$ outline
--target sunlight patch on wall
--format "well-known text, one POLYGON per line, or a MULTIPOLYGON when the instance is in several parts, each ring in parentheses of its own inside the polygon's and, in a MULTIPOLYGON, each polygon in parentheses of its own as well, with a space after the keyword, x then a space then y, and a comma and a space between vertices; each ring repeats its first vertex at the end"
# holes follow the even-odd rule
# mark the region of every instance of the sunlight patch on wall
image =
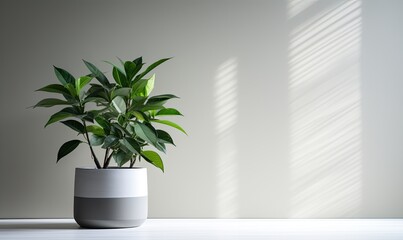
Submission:
POLYGON ((288 17, 290 18, 294 17, 305 10, 306 9, 313 4, 319 0, 289 0, 288 3, 288 17))
MULTIPOLYGON (((361 162, 362 158, 361 141, 361 100, 360 83, 361 15, 361 0, 348 0, 330 4, 325 11, 317 12, 302 23, 291 26, 289 44, 289 89, 291 150, 290 154, 291 186, 291 204, 290 217, 297 218, 336 217, 349 217, 354 216, 360 211, 361 199, 361 162)), ((289 10, 290 22, 296 16, 294 0, 289 0, 289 10)))
POLYGON ((238 218, 238 181, 237 157, 238 153, 235 138, 235 127, 237 120, 237 59, 231 58, 220 65, 217 71, 215 79, 215 129, 217 144, 217 153, 216 158, 217 168, 217 217, 222 218, 238 218))

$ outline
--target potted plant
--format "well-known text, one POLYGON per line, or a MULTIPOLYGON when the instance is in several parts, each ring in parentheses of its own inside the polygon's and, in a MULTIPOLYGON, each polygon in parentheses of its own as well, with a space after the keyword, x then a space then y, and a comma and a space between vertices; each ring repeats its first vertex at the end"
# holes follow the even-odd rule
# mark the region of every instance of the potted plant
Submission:
POLYGON ((57 162, 77 148, 81 144, 88 145, 95 168, 76 168, 74 194, 74 217, 79 226, 93 228, 118 228, 139 226, 146 220, 148 207, 147 180, 147 172, 145 168, 135 167, 135 163, 143 159, 163 171, 164 167, 161 157, 154 149, 165 153, 167 144, 175 144, 168 132, 157 128, 157 124, 168 125, 186 134, 185 130, 176 123, 160 118, 167 116, 182 116, 178 109, 165 107, 166 102, 177 97, 171 94, 149 96, 154 87, 155 74, 149 76, 152 70, 169 59, 167 58, 156 61, 143 70, 144 60, 140 57, 132 61, 121 61, 121 67, 111 63, 114 82, 109 81, 107 77, 93 64, 84 60, 84 63, 89 70, 89 74, 76 78, 62 68, 54 67, 55 74, 60 84, 51 84, 37 90, 57 94, 63 98, 47 98, 38 102, 34 107, 41 107, 66 106, 49 117, 45 127, 57 122, 61 123, 78 133, 79 139, 69 140, 61 146, 57 155, 57 162), (104 148, 104 155, 101 159, 95 154, 94 147, 104 148), (99 83, 90 82, 95 78, 99 83), (111 164, 112 158, 117 165, 111 164))

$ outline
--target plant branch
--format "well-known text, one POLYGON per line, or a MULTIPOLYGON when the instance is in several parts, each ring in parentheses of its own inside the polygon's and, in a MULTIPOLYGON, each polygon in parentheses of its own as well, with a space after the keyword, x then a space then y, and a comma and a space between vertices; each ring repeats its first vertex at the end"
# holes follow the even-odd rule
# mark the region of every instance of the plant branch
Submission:
POLYGON ((88 132, 86 129, 87 127, 85 121, 86 120, 82 120, 84 127, 85 135, 90 148, 91 154, 96 165, 98 169, 102 168, 96 156, 89 139, 88 132))
POLYGON ((136 161, 136 157, 138 156, 133 156, 135 157, 130 160, 130 168, 132 168, 136 161))
POLYGON ((107 168, 109 166, 111 158, 112 158, 113 152, 112 150, 112 152, 108 157, 106 160, 106 163, 104 164, 104 168, 107 168))
POLYGON ((109 152, 110 148, 107 148, 105 154, 104 159, 103 168, 107 168, 107 165, 106 164, 109 152))

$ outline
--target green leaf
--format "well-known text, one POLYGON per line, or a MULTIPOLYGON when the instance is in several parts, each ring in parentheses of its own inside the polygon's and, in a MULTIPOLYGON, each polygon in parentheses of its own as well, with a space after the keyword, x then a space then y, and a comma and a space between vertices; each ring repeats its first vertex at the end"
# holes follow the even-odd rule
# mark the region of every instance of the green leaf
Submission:
POLYGON ((33 108, 40 107, 50 107, 58 105, 70 105, 70 103, 64 100, 52 98, 47 98, 42 100, 35 105, 34 104, 33 108))
POLYGON ((100 136, 92 134, 90 137, 90 144, 93 146, 99 146, 103 144, 104 143, 105 137, 104 136, 100 136))
POLYGON ((129 96, 131 89, 132 88, 123 87, 121 88, 115 89, 112 93, 112 98, 117 97, 115 96, 127 97, 129 96))
POLYGON ((136 75, 136 80, 142 79, 143 75, 144 76, 158 66, 168 60, 172 58, 164 58, 166 59, 161 59, 155 62, 148 67, 147 68, 146 70, 137 76, 136 75))
POLYGON ((174 142, 171 136, 166 132, 162 130, 156 130, 158 138, 158 142, 167 143, 171 144, 175 146, 174 142))
POLYGON ((143 112, 139 111, 131 111, 130 113, 134 115, 138 120, 144 121, 148 121, 149 117, 143 112))
POLYGON ((69 91, 62 85, 58 84, 50 84, 35 91, 40 91, 54 93, 58 93, 63 94, 70 95, 69 91))
POLYGON ((148 162, 162 170, 164 173, 164 167, 163 162, 161 158, 158 153, 157 153, 153 151, 147 150, 148 151, 143 151, 141 152, 141 156, 148 162))
POLYGON ((183 116, 177 109, 171 108, 165 108, 167 109, 162 109, 156 113, 156 116, 161 115, 179 115, 183 116))
POLYGON ((104 130, 104 132, 105 130, 107 134, 109 134, 110 128, 110 124, 105 118, 101 116, 97 116, 96 118, 95 116, 95 120, 104 130))
POLYGON ((90 132, 96 135, 100 136, 104 136, 105 134, 105 133, 102 127, 95 125, 90 125, 86 127, 87 132, 90 132))
POLYGON ((155 122, 162 124, 170 126, 175 128, 179 130, 187 135, 186 131, 180 126, 177 124, 173 122, 167 120, 151 119, 149 120, 155 122))
POLYGON ((135 139, 127 137, 126 137, 122 139, 121 144, 122 144, 130 151, 134 154, 139 154, 141 152, 141 148, 137 141, 135 139))
POLYGON ((87 90, 87 94, 88 94, 85 99, 84 102, 88 101, 87 99, 95 98, 99 98, 103 99, 107 102, 109 102, 109 98, 107 90, 104 89, 101 85, 95 84, 89 84, 92 86, 87 90))
POLYGON ((56 75, 58 79, 62 84, 64 86, 69 83, 74 85, 75 83, 75 79, 70 73, 65 70, 61 68, 54 66, 53 65, 55 74, 56 75))
POLYGON ((123 152, 125 151, 119 150, 115 152, 114 151, 113 155, 112 155, 115 160, 115 161, 119 167, 123 166, 125 164, 132 158, 133 154, 129 153, 130 154, 123 152))
POLYGON ((84 101, 83 102, 84 104, 87 103, 91 102, 105 106, 109 103, 103 98, 99 97, 87 97, 89 96, 85 97, 84 101))
MULTIPOLYGON (((103 61, 106 63, 110 64, 111 66, 116 68, 122 73, 125 71, 117 65, 116 65, 109 61, 103 61)), ((121 59, 117 57, 123 67, 124 63, 121 59)))
POLYGON ((108 135, 105 139, 102 148, 108 148, 112 147, 118 143, 119 142, 119 138, 115 137, 117 136, 112 135, 108 135))
POLYGON ((87 76, 83 76, 81 77, 76 80, 76 84, 75 85, 77 94, 79 95, 82 88, 86 85, 91 81, 93 77, 87 76))
POLYGON ((112 74, 113 77, 115 81, 118 85, 122 86, 122 84, 119 76, 119 72, 120 72, 117 67, 113 67, 112 74))
POLYGON ((139 110, 144 112, 149 111, 159 110, 164 109, 164 106, 159 104, 144 104, 146 105, 136 107, 135 110, 139 110))
POLYGON ((67 83, 65 86, 67 90, 71 93, 70 94, 73 98, 78 96, 77 91, 76 93, 76 89, 74 85, 74 84, 67 83))
POLYGON ((130 134, 127 129, 126 129, 117 123, 112 123, 112 126, 115 128, 115 132, 118 132, 118 134, 123 136, 124 135, 130 135, 130 134), (120 130, 120 132, 116 131, 116 130, 120 130))
POLYGON ((136 58, 134 61, 133 59, 133 63, 135 63, 137 67, 144 65, 143 64, 143 62, 142 57, 140 57, 136 58))
POLYGON ((126 61, 124 64, 124 67, 126 74, 128 82, 132 82, 131 81, 137 72, 136 71, 137 67, 135 63, 130 61, 126 61))
POLYGON ((107 78, 96 66, 91 63, 84 60, 83 61, 87 67, 97 80, 104 86, 108 88, 110 87, 110 84, 107 78))
POLYGON ((134 128, 136 135, 145 141, 154 145, 157 143, 157 136, 155 131, 148 126, 143 123, 137 122, 136 123, 134 126, 134 128))
POLYGON ((126 104, 123 98, 119 96, 115 97, 112 101, 112 104, 115 109, 121 114, 126 112, 126 104))
POLYGON ((148 79, 142 79, 133 84, 132 89, 131 98, 134 98, 138 96, 146 97, 150 94, 154 87, 155 78, 155 74, 148 79))
POLYGON ((160 151, 164 153, 166 153, 166 148, 165 144, 161 142, 157 142, 154 146, 160 151))
POLYGON ((125 115, 119 115, 117 120, 118 122, 121 126, 125 125, 126 120, 124 116, 125 115))
POLYGON ((149 104, 163 104, 168 100, 174 98, 180 98, 176 96, 171 94, 164 94, 162 95, 157 95, 149 98, 147 102, 149 104))
POLYGON ((77 140, 72 140, 63 144, 60 148, 58 152, 57 158, 57 162, 62 158, 70 153, 77 148, 77 146, 83 141, 77 140))
POLYGON ((129 85, 128 81, 124 73, 116 67, 113 67, 113 69, 112 74, 117 84, 122 86, 124 87, 128 87, 129 85))
POLYGON ((77 115, 70 113, 72 112, 67 112, 63 110, 60 111, 52 115, 48 121, 45 126, 46 127, 51 124, 64 119, 69 117, 73 117, 77 115))
POLYGON ((67 121, 62 121, 63 124, 78 132, 78 133, 83 134, 85 132, 84 127, 81 123, 75 120, 65 120, 67 121))

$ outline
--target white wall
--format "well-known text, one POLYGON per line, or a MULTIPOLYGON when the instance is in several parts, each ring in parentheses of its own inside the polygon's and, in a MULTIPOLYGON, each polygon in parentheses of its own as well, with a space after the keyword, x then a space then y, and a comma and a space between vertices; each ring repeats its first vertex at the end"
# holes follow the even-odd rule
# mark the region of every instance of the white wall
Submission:
POLYGON ((403 101, 402 86, 403 52, 402 1, 308 1, 295 5, 299 1, 190 1, 182 0, 156 1, 0 1, 0 41, 1 103, 0 218, 21 217, 72 217, 74 167, 90 165, 89 151, 82 147, 56 165, 56 154, 60 145, 74 135, 61 125, 42 128, 53 109, 25 109, 46 96, 33 90, 55 81, 51 65, 63 67, 78 75, 87 72, 80 59, 90 60, 105 70, 110 68, 101 60, 113 60, 115 56, 130 60, 141 55, 149 62, 163 57, 174 56, 173 60, 161 66, 157 71, 156 93, 177 93, 181 98, 176 103, 186 117, 179 121, 190 135, 173 134, 178 147, 169 149, 165 158, 166 174, 149 166, 150 217, 238 217, 242 218, 343 217, 403 217, 402 169, 403 165, 403 110, 399 104, 403 101))

